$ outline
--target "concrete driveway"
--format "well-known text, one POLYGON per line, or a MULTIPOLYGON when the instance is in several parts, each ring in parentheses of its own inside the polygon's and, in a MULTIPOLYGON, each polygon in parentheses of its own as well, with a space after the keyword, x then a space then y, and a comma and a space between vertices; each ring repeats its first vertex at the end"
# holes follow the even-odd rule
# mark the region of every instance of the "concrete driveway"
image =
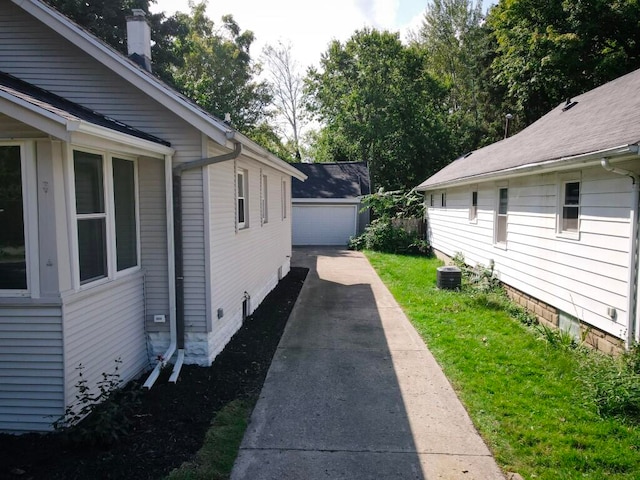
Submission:
POLYGON ((310 271, 275 355, 232 473, 232 480, 401 479, 443 479, 488 480, 505 478, 478 434, 452 388, 423 342, 364 256, 358 252, 330 249, 297 249, 292 259, 293 265, 309 267, 310 271))

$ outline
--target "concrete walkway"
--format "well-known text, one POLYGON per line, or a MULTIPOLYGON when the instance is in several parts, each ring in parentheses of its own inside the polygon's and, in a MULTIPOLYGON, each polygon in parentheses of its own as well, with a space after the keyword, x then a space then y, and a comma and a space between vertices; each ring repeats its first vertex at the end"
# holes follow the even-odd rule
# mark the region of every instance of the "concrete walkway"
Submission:
POLYGON ((441 479, 488 480, 505 478, 478 434, 452 388, 423 342, 364 256, 357 252, 327 249, 301 249, 294 252, 293 264, 311 269, 286 327, 246 433, 232 473, 232 480, 401 479, 441 479))

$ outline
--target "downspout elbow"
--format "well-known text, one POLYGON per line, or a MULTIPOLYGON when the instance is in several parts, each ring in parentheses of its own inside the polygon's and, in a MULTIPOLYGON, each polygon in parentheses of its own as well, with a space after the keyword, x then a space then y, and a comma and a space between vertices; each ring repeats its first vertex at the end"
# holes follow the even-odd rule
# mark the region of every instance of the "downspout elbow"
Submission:
POLYGON ((609 172, 616 174, 630 177, 633 180, 634 188, 638 188, 640 177, 639 175, 631 171, 611 166, 607 158, 601 158, 601 164, 602 168, 609 172))

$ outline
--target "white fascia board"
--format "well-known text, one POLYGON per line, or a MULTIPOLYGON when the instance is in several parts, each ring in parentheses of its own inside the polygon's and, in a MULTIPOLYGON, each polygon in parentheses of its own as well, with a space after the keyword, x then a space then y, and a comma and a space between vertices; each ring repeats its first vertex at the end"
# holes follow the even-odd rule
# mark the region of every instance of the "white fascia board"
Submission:
POLYGON ((458 180, 443 182, 423 187, 416 187, 416 191, 426 192, 447 188, 462 186, 485 181, 499 181, 529 175, 533 173, 554 172, 573 169, 577 166, 582 166, 599 165, 602 158, 612 159, 634 155, 638 155, 640 151, 639 146, 635 144, 628 144, 587 153, 550 160, 516 167, 495 172, 468 177, 458 180))
POLYGON ((79 121, 81 122, 69 122, 68 129, 72 135, 72 141, 75 132, 89 135, 127 146, 146 153, 153 153, 159 156, 163 157, 168 155, 171 156, 175 153, 174 149, 165 145, 140 138, 114 130, 87 122, 79 121))
POLYGON ((69 135, 67 129, 68 120, 47 110, 41 108, 22 99, 13 96, 5 92, 0 92, 0 112, 23 123, 39 130, 53 137, 66 141, 68 141, 69 135))
POLYGON ((50 136, 66 142, 73 143, 78 134, 83 134, 126 146, 147 155, 152 154, 158 156, 173 155, 174 150, 170 147, 143 139, 84 121, 77 119, 67 118, 40 107, 27 101, 4 92, 0 91, 0 112, 23 123, 39 130, 50 136))
POLYGON ((265 150, 247 137, 237 132, 235 132, 234 138, 243 145, 243 155, 264 164, 298 179, 302 181, 306 180, 308 177, 290 164, 265 150))
POLYGON ((292 198, 292 202, 294 205, 299 204, 320 204, 343 205, 359 205, 360 202, 359 198, 296 198, 292 198))
MULTIPOLYGON (((17 5, 48 26, 114 72, 138 88, 143 92, 221 145, 226 146, 229 139, 235 135, 241 143, 249 149, 254 149, 258 151, 260 156, 273 157, 272 162, 278 161, 287 164, 271 154, 254 142, 231 129, 221 121, 212 117, 189 101, 119 53, 76 25, 65 16, 37 0, 11 0, 17 5)), ((307 179, 293 167, 287 168, 283 166, 282 170, 301 180, 307 179)))

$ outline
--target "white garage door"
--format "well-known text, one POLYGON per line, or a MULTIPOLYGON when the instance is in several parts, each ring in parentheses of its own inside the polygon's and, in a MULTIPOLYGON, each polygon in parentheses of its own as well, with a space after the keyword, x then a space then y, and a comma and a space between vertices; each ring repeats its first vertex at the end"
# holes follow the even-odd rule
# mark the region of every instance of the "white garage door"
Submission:
POLYGON ((293 205, 292 225, 293 235, 292 241, 293 245, 341 245, 346 246, 350 237, 356 235, 357 206, 353 205, 293 205))

